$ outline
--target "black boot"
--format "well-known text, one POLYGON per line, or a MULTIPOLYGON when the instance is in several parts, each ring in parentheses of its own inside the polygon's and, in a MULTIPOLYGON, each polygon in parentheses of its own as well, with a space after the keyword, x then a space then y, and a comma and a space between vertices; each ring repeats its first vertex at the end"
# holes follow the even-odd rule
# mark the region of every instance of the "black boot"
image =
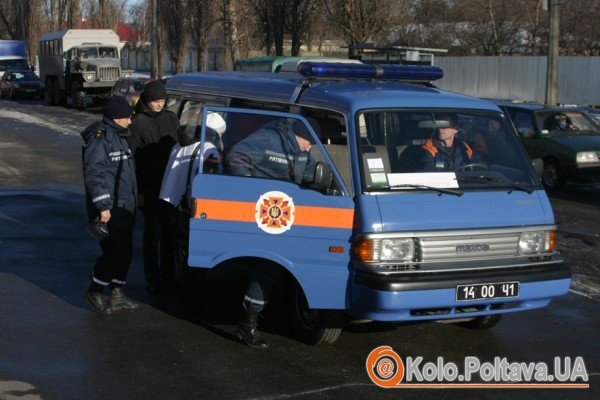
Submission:
POLYGON ((110 306, 101 292, 87 291, 84 297, 84 302, 92 308, 96 312, 100 314, 111 314, 111 310, 110 306))
POLYGON ((126 296, 124 292, 122 287, 115 287, 111 288, 110 301, 110 306, 113 311, 124 310, 132 310, 136 309, 140 307, 139 303, 133 301, 126 296))
POLYGON ((236 336, 243 342, 247 344, 248 346, 259 349, 265 349, 269 347, 269 345, 265 340, 261 338, 257 330, 258 313, 256 313, 245 311, 238 328, 236 332, 236 336))

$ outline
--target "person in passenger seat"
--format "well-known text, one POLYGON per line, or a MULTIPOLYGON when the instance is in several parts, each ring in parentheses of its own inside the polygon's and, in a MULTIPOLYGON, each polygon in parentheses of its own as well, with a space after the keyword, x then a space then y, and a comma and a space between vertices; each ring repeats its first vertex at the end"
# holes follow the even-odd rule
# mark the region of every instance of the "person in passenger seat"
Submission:
POLYGON ((459 127, 458 121, 455 115, 451 114, 441 114, 436 116, 436 132, 434 136, 426 141, 422 146, 423 154, 421 161, 421 170, 427 172, 435 172, 452 171, 461 166, 475 162, 473 149, 465 142, 456 137, 459 127))
MULTIPOLYGON (((292 119, 280 119, 264 125, 244 139, 232 146, 227 156, 227 160, 230 172, 235 175, 277 179, 290 181, 299 184, 313 182, 316 164, 310 155, 310 149, 315 142, 310 132, 300 120, 292 119)), ((242 303, 244 310, 236 335, 241 341, 253 348, 264 349, 269 347, 268 343, 260 336, 257 330, 258 315, 264 308, 267 303, 276 281, 275 272, 267 266, 259 265, 253 265, 249 284, 242 303)), ((320 133, 316 121, 308 119, 316 133, 320 133)))

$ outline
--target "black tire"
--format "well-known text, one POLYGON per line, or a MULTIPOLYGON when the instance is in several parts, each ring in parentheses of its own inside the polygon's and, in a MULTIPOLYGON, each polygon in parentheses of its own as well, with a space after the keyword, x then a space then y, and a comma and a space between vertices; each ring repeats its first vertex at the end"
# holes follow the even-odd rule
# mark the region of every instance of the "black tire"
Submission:
POLYGON ((75 81, 71 86, 71 93, 70 91, 73 107, 80 110, 85 110, 86 106, 86 93, 81 90, 81 85, 75 81))
POLYGON ((544 168, 542 176, 542 182, 545 187, 547 191, 553 191, 560 190, 564 186, 566 179, 563 171, 558 162, 551 160, 544 160, 544 168))
POLYGON ((305 295, 300 285, 294 283, 290 292, 290 301, 291 321, 294 331, 303 342, 313 345, 326 344, 332 344, 339 338, 345 321, 345 316, 343 312, 336 310, 315 310, 309 308, 305 295))
POLYGON ((485 330, 490 329, 499 323, 502 317, 502 314, 495 314, 491 315, 481 316, 468 321, 457 323, 459 326, 470 329, 481 330, 485 330))

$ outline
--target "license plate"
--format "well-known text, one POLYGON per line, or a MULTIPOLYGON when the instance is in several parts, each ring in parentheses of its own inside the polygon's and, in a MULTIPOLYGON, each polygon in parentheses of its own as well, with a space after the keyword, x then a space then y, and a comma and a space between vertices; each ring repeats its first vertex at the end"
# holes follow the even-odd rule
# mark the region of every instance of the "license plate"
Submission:
POLYGON ((456 287, 456 301, 464 301, 486 299, 508 298, 517 297, 519 294, 519 282, 515 281, 513 282, 507 282, 488 284, 458 285, 456 287))
POLYGON ((35 89, 26 89, 26 92, 34 92, 37 90, 35 89))

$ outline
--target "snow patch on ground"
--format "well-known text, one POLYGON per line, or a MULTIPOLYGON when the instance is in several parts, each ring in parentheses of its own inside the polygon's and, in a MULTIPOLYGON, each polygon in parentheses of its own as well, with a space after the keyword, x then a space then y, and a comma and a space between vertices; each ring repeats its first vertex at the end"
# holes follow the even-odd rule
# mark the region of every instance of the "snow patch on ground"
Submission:
POLYGON ((100 117, 90 114, 82 113, 75 118, 72 114, 67 116, 62 115, 58 113, 54 115, 43 114, 37 115, 28 114, 20 111, 3 109, 2 112, 2 117, 16 119, 22 122, 34 124, 45 127, 64 134, 71 135, 79 135, 82 130, 92 123, 98 120, 100 117))
POLYGON ((593 300, 600 300, 600 283, 590 278, 589 276, 581 274, 575 274, 572 276, 572 280, 570 292, 593 300))

